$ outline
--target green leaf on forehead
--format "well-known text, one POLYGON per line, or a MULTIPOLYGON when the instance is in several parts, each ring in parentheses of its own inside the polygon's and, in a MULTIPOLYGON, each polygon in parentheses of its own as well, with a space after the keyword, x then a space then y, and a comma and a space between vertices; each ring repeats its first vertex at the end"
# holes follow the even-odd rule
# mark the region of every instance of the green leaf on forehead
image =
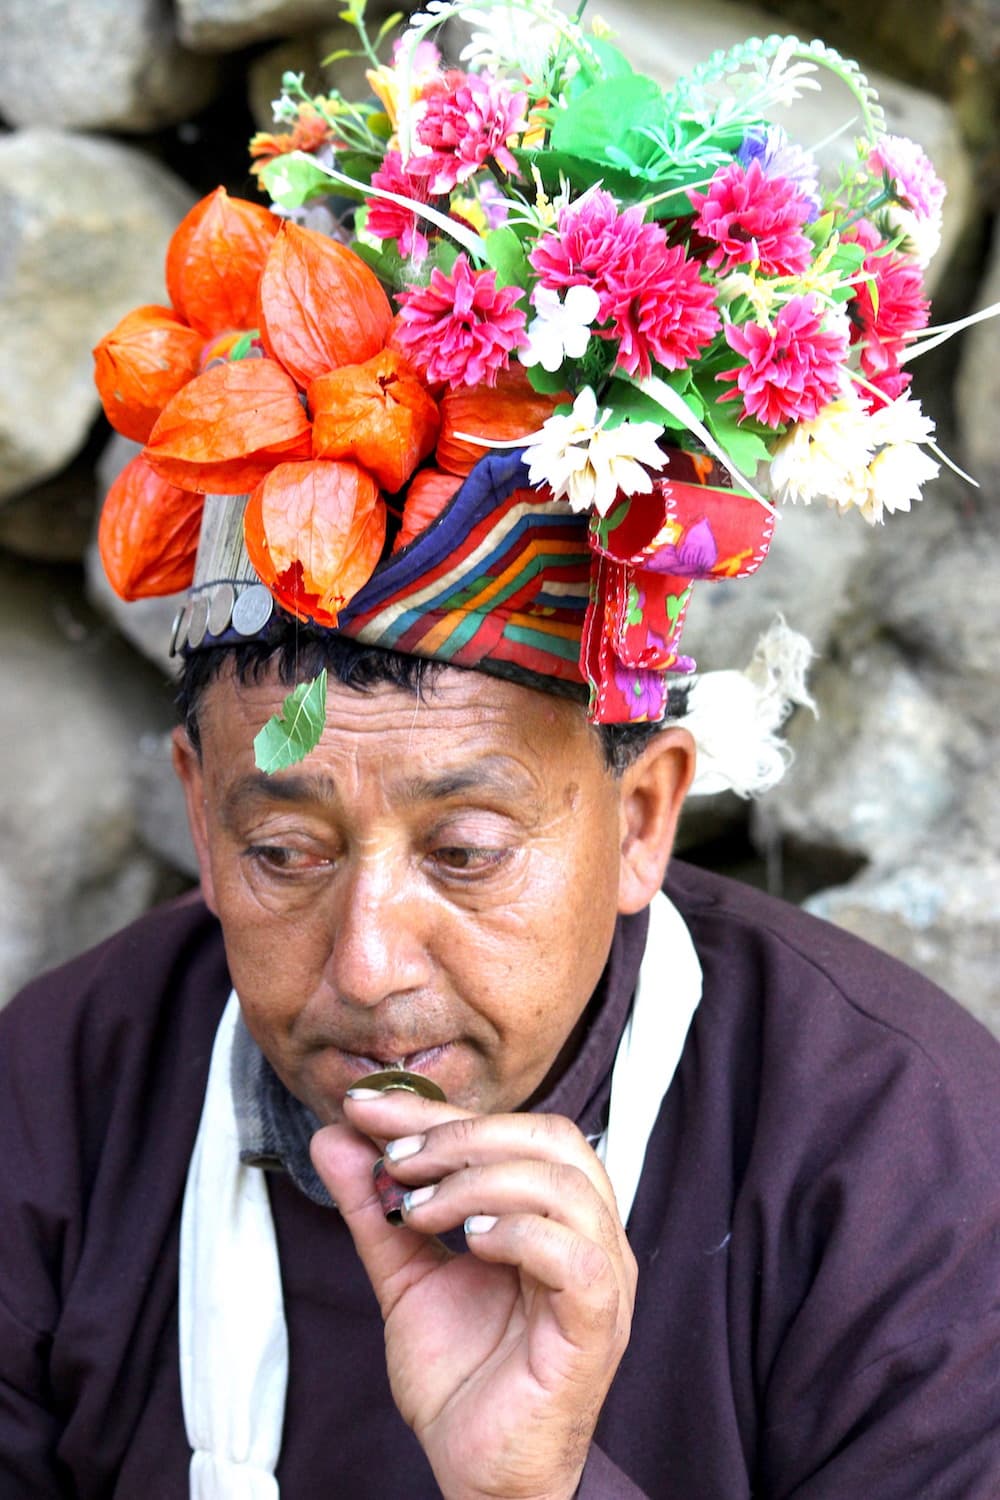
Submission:
POLYGON ((256 735, 254 741, 255 764, 259 770, 269 775, 298 763, 316 747, 324 730, 326 719, 327 673, 325 667, 315 679, 298 685, 284 700, 281 714, 273 716, 256 735))

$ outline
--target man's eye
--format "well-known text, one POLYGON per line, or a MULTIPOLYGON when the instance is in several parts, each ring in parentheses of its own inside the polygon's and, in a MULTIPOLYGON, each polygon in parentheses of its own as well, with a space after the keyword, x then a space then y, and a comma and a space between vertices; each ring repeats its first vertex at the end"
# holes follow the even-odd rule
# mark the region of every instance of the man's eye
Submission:
POLYGON ((301 873, 324 867, 330 862, 318 854, 280 845, 253 845, 246 850, 247 855, 255 864, 272 873, 301 873))
POLYGON ((450 872, 462 874, 480 873, 496 867, 506 857, 507 851, 503 849, 462 846, 442 846, 433 851, 433 860, 450 872))

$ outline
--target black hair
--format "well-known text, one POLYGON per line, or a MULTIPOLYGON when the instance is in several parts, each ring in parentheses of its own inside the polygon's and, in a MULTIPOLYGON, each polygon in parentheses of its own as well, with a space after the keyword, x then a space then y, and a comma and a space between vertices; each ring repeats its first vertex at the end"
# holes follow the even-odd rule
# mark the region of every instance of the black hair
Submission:
MULTIPOLYGON (((272 630, 267 638, 202 648, 185 655, 176 700, 185 729, 195 750, 200 753, 198 710, 204 690, 227 671, 244 686, 274 677, 281 685, 291 687, 318 675, 325 667, 338 683, 363 693, 386 683, 421 697, 448 664, 360 643, 335 632, 315 630, 291 621, 272 630)), ((607 767, 615 775, 622 774, 662 726, 658 724, 596 725, 607 767)), ((512 679, 539 690, 586 704, 587 688, 518 671, 512 679)))

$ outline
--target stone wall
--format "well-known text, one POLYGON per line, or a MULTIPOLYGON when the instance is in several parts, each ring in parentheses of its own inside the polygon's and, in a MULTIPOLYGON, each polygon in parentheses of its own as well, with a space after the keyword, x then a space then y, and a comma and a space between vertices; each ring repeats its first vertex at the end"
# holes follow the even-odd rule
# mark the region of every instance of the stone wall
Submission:
MULTIPOLYGON (((173 600, 125 606, 111 596, 94 558, 92 535, 100 498, 132 447, 108 431, 91 384, 91 345, 131 306, 163 299, 162 258, 169 232, 195 196, 219 182, 252 197, 244 147, 252 128, 269 126, 267 105, 286 66, 318 73, 319 59, 342 42, 328 0, 91 0, 36 0, 8 8, 0 57, 0 372, 0 676, 6 705, 0 740, 0 1002, 33 973, 97 939, 193 879, 193 862, 164 744, 173 709, 165 644, 173 600)), ((819 718, 803 715, 790 725, 797 758, 787 780, 752 809, 729 797, 691 808, 680 837, 686 855, 762 882, 887 947, 947 985, 1000 1032, 1000 772, 994 750, 1000 730, 1000 544, 994 495, 1000 480, 1000 322, 984 324, 924 362, 917 387, 949 453, 981 479, 977 490, 945 472, 914 515, 875 529, 819 511, 786 512, 769 562, 753 586, 704 585, 697 591, 686 641, 704 666, 739 664, 758 629, 776 609, 814 641, 819 718)), ((990 244, 998 192, 998 0, 887 0, 873 29, 871 8, 851 0, 777 0, 772 15, 730 3, 620 0, 599 7, 646 68, 666 78, 742 35, 786 29, 823 36, 873 69, 893 129, 920 139, 950 186, 943 248, 935 264, 936 312, 951 317, 1000 298, 1000 255, 990 244)), ((833 96, 805 127, 818 139, 843 121, 833 96)))

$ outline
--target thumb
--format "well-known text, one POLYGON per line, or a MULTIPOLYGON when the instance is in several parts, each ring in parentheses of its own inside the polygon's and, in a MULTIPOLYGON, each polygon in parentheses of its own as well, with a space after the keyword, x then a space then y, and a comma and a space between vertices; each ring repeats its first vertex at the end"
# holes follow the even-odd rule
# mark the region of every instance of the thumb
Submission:
POLYGON ((310 1149, 312 1161, 343 1217, 379 1302, 383 1318, 387 1319, 401 1297, 421 1278, 452 1257, 439 1241, 387 1221, 373 1181, 373 1168, 379 1156, 371 1141, 343 1123, 321 1128, 312 1138, 310 1149))

